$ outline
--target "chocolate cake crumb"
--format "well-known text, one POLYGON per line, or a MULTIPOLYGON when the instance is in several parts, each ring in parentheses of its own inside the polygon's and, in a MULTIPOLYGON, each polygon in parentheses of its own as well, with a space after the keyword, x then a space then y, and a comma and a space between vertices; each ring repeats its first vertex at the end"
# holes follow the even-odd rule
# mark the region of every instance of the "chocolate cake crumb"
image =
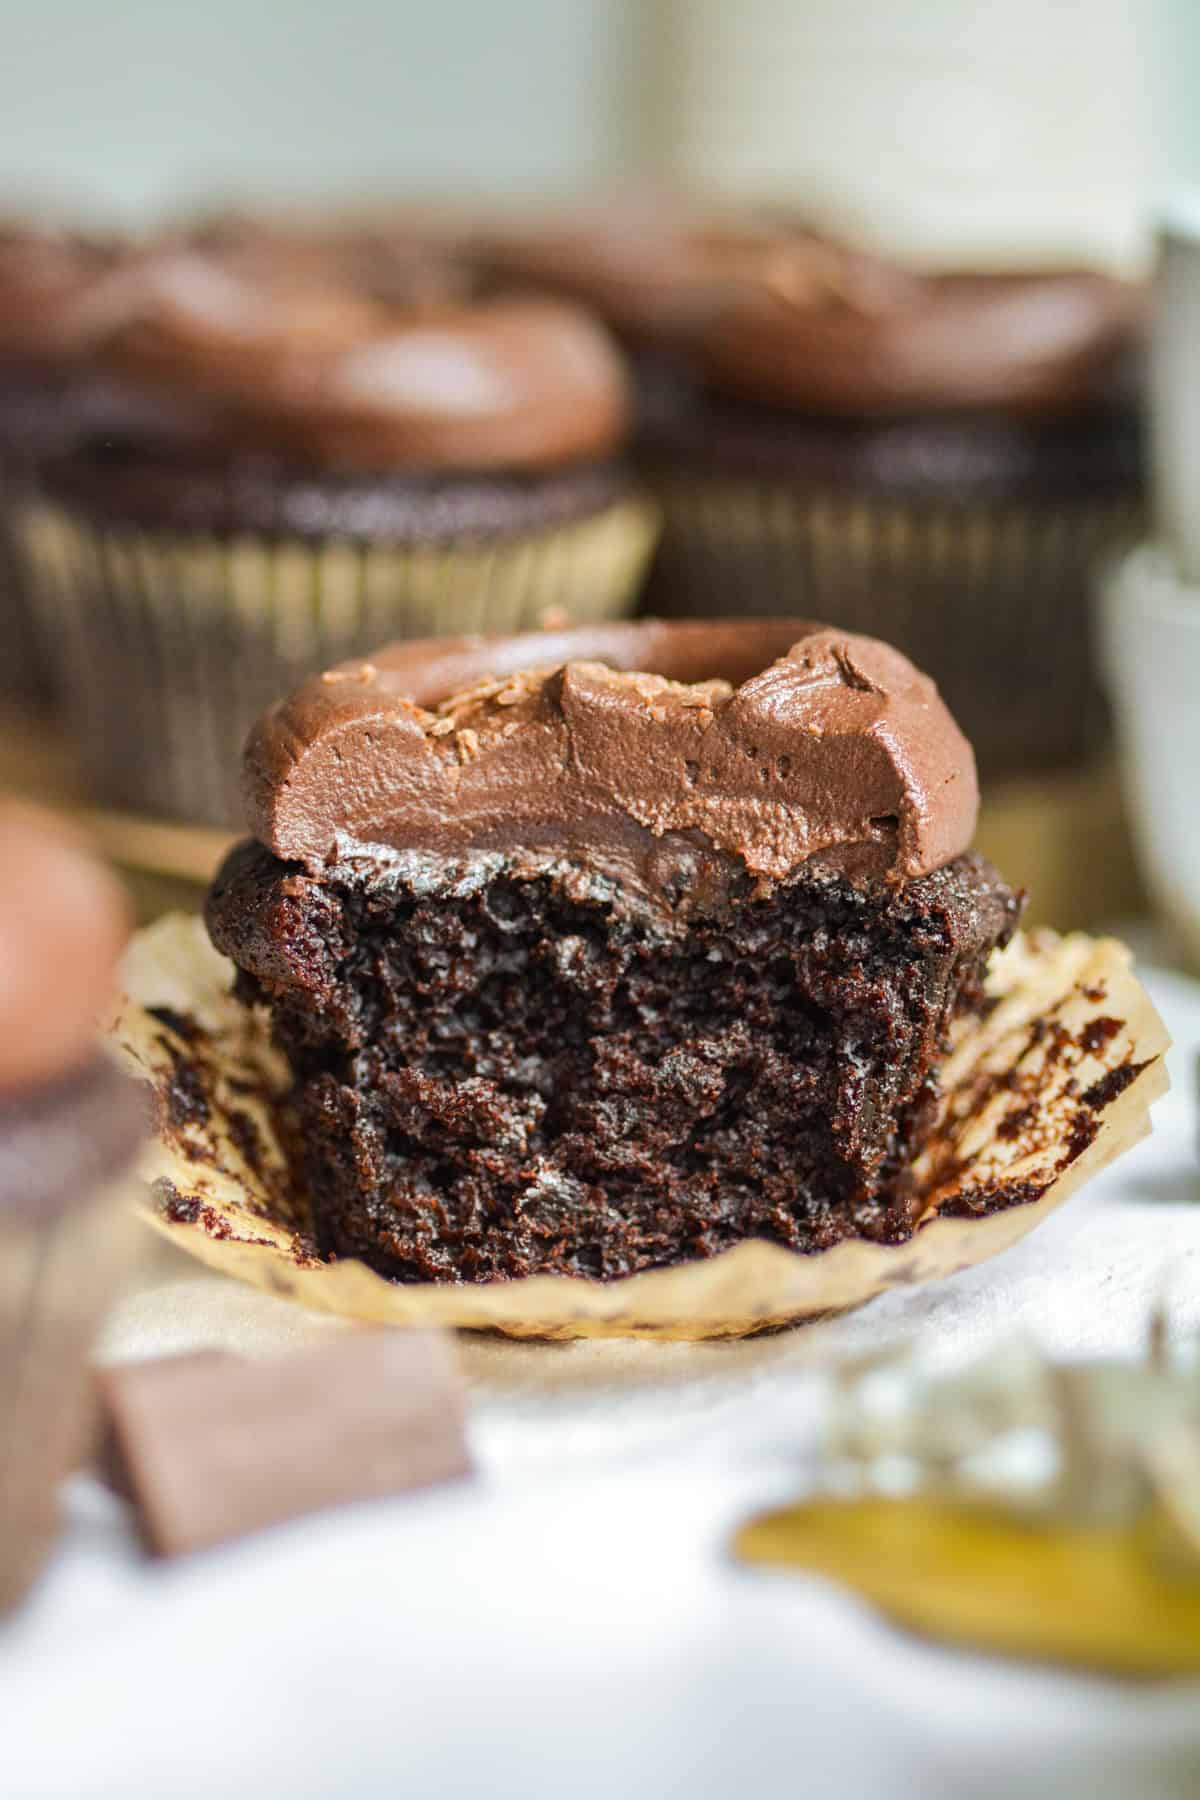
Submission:
POLYGON ((171 1222, 190 1225, 198 1222, 203 1204, 197 1197, 182 1195, 174 1183, 164 1176, 153 1181, 151 1190, 156 1203, 165 1218, 171 1222))
POLYGON ((1000 1180, 980 1183, 960 1189, 939 1208, 940 1217, 984 1217, 992 1213, 1034 1204, 1041 1200, 1049 1185, 1048 1181, 1031 1180, 1015 1180, 1007 1177, 1000 1180))

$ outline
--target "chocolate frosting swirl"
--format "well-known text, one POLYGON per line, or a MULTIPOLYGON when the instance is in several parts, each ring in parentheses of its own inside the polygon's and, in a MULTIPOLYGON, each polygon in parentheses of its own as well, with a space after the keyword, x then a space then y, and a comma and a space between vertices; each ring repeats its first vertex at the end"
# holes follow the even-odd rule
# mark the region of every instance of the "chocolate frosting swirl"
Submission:
POLYGON ((410 306, 384 302, 319 260, 254 251, 236 257, 176 246, 127 265, 91 309, 96 363, 178 409, 181 433, 292 456, 321 466, 429 471, 546 468, 602 457, 616 449, 626 426, 628 399, 622 365, 602 327, 568 305, 534 300, 455 300, 425 291, 410 306))
POLYGON ((390 850, 461 858, 496 851, 556 856, 627 874, 653 888, 675 871, 679 846, 723 854, 761 882, 779 881, 812 860, 857 876, 902 879, 935 870, 968 848, 979 804, 973 755, 931 682, 896 651, 877 641, 795 619, 609 625, 499 639, 436 639, 396 644, 368 663, 348 663, 314 678, 262 717, 246 745, 244 779, 250 829, 275 855, 310 867, 390 850))
POLYGON ((891 417, 923 412, 997 411, 1033 415, 1066 414, 1098 399, 1134 339, 1146 303, 1141 288, 1096 272, 914 275, 813 241, 780 252, 767 279, 743 290, 713 324, 703 345, 706 375, 714 389, 834 417, 891 417))

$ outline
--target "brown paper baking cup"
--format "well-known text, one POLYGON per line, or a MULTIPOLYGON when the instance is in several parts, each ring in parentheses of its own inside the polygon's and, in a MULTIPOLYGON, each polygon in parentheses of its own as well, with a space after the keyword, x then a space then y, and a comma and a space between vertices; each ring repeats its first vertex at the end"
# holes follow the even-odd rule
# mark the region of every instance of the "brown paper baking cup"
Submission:
POLYGON ((519 538, 410 547, 339 540, 314 543, 239 536, 230 539, 107 527, 45 502, 29 509, 22 532, 48 639, 59 661, 66 717, 84 753, 92 792, 105 806, 226 827, 241 820, 238 775, 241 745, 252 721, 264 707, 320 666, 374 650, 391 639, 440 633, 517 632, 537 627, 547 610, 560 609, 577 623, 629 613, 654 540, 657 518, 650 504, 633 496, 587 518, 519 538))
POLYGON ((46 1221, 9 1221, 0 1227, 0 1613, 19 1601, 33 1581, 58 1531, 58 1483, 88 1451, 94 1419, 94 1399, 88 1359, 93 1337, 128 1265, 131 1185, 127 1179, 102 1191, 95 1199, 46 1221))
POLYGON ((324 1260, 313 1243, 306 1200, 291 1171, 279 1128, 278 1100, 287 1086, 287 1070, 268 1040, 264 1018, 231 998, 232 966, 211 948, 201 922, 176 914, 135 937, 125 968, 125 996, 112 1034, 121 1056, 158 1096, 159 1128, 145 1161, 152 1223, 212 1267, 319 1310, 382 1323, 489 1328, 517 1337, 567 1338, 616 1335, 685 1339, 732 1338, 853 1307, 890 1287, 934 1280, 984 1260, 1025 1235, 1087 1178, 1148 1131, 1148 1104, 1166 1088, 1166 1031, 1130 968, 1129 953, 1115 941, 1041 934, 1017 940, 993 965, 994 1005, 986 1019, 962 1029, 944 1071, 940 1126, 916 1168, 925 1210, 911 1240, 894 1247, 856 1239, 807 1257, 764 1241, 748 1241, 721 1255, 606 1283, 552 1275, 476 1285, 394 1284, 355 1261, 324 1260))
POLYGON ((647 598, 650 610, 672 616, 783 613, 811 616, 893 642, 933 677, 973 745, 984 774, 1078 758, 1103 737, 1105 714, 1091 647, 1092 577, 1100 561, 1137 533, 1141 510, 1134 496, 1110 495, 1091 499, 949 505, 803 490, 698 477, 664 480, 658 491, 664 524, 647 598))
POLYGON ((13 705, 39 712, 45 710, 51 696, 51 686, 19 526, 29 485, 7 470, 0 470, 0 702, 7 706, 13 705))

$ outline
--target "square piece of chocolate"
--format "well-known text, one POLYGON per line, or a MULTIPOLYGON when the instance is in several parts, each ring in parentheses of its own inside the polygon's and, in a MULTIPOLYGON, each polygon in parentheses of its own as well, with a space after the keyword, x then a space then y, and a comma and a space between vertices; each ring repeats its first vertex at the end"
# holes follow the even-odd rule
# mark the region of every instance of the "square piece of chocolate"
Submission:
POLYGON ((357 1331, 310 1351, 260 1362, 211 1350, 103 1369, 98 1377, 109 1429, 108 1459, 115 1483, 135 1506, 144 1540, 152 1551, 165 1557, 200 1550, 324 1509, 432 1485, 469 1473, 462 1392, 448 1340, 436 1332, 357 1331))

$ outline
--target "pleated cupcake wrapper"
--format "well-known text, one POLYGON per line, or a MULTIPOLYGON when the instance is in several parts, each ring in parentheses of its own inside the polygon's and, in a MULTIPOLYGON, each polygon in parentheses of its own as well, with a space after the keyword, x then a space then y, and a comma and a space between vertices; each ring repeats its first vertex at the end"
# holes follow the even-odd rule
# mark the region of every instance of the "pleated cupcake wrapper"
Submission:
POLYGON ((658 491, 664 527, 648 601, 653 612, 713 615, 772 612, 812 616, 895 643, 934 676, 985 766, 1074 756, 1097 741, 1105 713, 1091 650, 1091 576, 1104 557, 1137 534, 1142 509, 1132 495, 949 506, 696 477, 665 480, 658 491))
POLYGON ((239 823, 238 773, 242 741, 256 714, 316 668, 376 649, 391 639, 440 633, 515 632, 536 628, 547 612, 560 609, 575 623, 626 615, 631 609, 653 544, 657 516, 649 503, 634 496, 590 517, 518 538, 412 547, 333 540, 316 543, 239 536, 227 538, 112 528, 44 503, 29 510, 22 534, 61 673, 68 713, 97 800, 110 806, 221 826, 239 823))
POLYGON ((85 1203, 40 1222, 10 1220, 0 1225, 0 1614, 20 1600, 32 1583, 58 1531, 58 1483, 84 1459, 94 1431, 94 1399, 88 1359, 96 1331, 128 1268, 134 1235, 131 1231, 134 1182, 126 1178, 85 1203))
POLYGON ((23 708, 42 708, 50 696, 50 682, 34 599, 22 547, 20 522, 29 491, 28 483, 17 480, 6 470, 0 470, 0 704, 14 704, 23 708))
POLYGON ((245 1009, 230 996, 233 966, 213 950, 199 921, 174 914, 137 935, 129 951, 114 1039, 119 1055, 159 1093, 159 1128, 145 1161, 151 1222, 204 1262, 267 1291, 327 1312, 380 1323, 493 1329, 515 1337, 637 1336, 694 1340, 737 1337, 856 1306, 889 1287, 927 1282, 984 1260, 1024 1236, 1076 1188, 1149 1130, 1148 1104, 1166 1088, 1166 1031, 1131 970, 1129 953, 1113 940, 1045 933, 1019 939, 993 963, 989 1016, 964 1026, 943 1072, 941 1123, 915 1168, 924 1211, 911 1241, 893 1246, 851 1239, 817 1255, 801 1256, 765 1241, 748 1241, 718 1256, 608 1282, 545 1275, 480 1285, 394 1284, 354 1260, 324 1260, 315 1248, 307 1202, 289 1167, 276 1116, 288 1075, 260 1013, 245 1009), (181 1122, 167 1101, 182 1067, 190 1095, 204 1097, 181 1122))

